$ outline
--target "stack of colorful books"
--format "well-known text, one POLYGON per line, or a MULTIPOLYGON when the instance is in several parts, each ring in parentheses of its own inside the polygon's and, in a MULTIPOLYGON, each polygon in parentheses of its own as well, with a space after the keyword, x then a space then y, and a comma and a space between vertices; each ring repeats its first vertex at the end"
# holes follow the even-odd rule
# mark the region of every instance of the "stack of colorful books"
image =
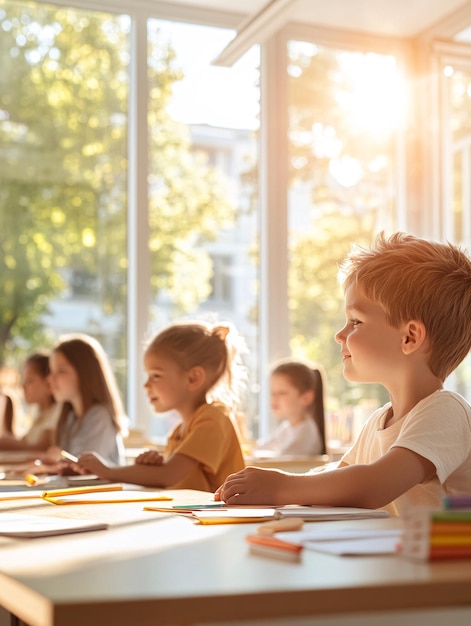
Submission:
POLYGON ((451 496, 444 499, 442 509, 433 509, 426 507, 411 507, 404 516, 404 529, 398 551, 404 557, 420 561, 428 561, 444 559, 456 559, 471 558, 471 496, 451 496))

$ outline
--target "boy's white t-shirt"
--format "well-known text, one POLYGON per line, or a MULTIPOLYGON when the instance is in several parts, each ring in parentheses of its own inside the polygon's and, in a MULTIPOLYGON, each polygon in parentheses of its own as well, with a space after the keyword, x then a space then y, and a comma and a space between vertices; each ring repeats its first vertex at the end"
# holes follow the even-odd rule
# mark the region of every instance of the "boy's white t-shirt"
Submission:
POLYGON ((268 450, 280 455, 313 455, 320 454, 322 447, 321 439, 317 425, 311 417, 307 417, 293 427, 288 420, 283 420, 268 439, 257 444, 256 451, 264 451, 268 450))
POLYGON ((459 394, 446 390, 438 390, 420 401, 410 412, 397 422, 386 428, 384 426, 390 403, 374 412, 364 426, 357 440, 352 447, 341 459, 349 465, 368 464, 375 462, 393 447, 402 447, 413 451, 432 462, 436 469, 436 476, 429 482, 417 485, 385 507, 392 515, 401 515, 408 506, 420 504, 441 507, 443 497, 447 495, 471 494, 471 405, 459 394))

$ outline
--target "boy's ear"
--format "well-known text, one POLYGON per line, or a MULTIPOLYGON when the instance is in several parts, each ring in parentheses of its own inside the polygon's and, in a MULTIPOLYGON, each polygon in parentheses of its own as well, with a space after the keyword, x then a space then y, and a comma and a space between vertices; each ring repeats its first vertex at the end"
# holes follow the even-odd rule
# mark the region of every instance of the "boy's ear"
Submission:
POLYGON ((190 369, 188 373, 188 377, 189 389, 193 391, 198 389, 204 382, 206 377, 206 373, 204 369, 200 366, 195 366, 190 369))
POLYGON ((408 322, 405 328, 402 344, 403 354, 410 354, 418 350, 424 343, 427 336, 426 329, 422 321, 413 320, 408 322))

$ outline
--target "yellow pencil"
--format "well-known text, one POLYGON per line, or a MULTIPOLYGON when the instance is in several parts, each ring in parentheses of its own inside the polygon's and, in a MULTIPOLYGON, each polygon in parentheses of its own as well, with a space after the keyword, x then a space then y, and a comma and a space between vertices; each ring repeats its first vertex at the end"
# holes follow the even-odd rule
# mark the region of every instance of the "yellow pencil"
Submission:
POLYGON ((36 485, 39 481, 40 480, 39 477, 31 473, 27 473, 26 475, 25 473, 24 479, 26 482, 27 483, 32 486, 36 485))
POLYGON ((99 492, 118 491, 123 489, 122 485, 118 484, 109 484, 111 485, 88 486, 72 488, 51 490, 42 492, 42 498, 57 497, 78 494, 86 494, 88 493, 99 492))

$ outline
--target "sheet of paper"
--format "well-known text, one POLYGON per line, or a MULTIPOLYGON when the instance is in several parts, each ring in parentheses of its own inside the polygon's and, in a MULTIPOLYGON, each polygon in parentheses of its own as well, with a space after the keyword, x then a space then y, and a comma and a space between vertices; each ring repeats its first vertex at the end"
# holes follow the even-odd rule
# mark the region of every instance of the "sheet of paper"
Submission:
MULTIPOLYGON (((275 515, 275 508, 248 508, 235 508, 212 510, 205 510, 193 511, 192 516, 202 524, 246 523, 264 521, 274 519, 275 515)), ((178 511, 172 511, 176 513, 178 511)))
POLYGON ((0 536, 13 537, 23 537, 30 538, 73 533, 107 529, 108 525, 100 521, 81 519, 60 518, 12 513, 3 513, 0 517, 0 536))
POLYGON ((363 539, 345 540, 324 542, 308 542, 303 545, 305 549, 341 556, 381 555, 388 554, 392 554, 396 553, 396 547, 399 541, 399 537, 388 536, 390 537, 383 537, 363 539))
POLYGON ((12 500, 21 499, 34 499, 41 500, 42 490, 34 490, 25 488, 24 490, 12 490, 0 491, 0 501, 12 500))
POLYGON ((274 533, 276 538, 290 542, 303 545, 307 542, 312 541, 333 541, 365 539, 372 537, 376 538, 393 536, 396 537, 400 535, 401 531, 397 529, 353 529, 349 528, 327 529, 318 529, 314 528, 305 530, 274 533))
POLYGON ((331 554, 347 556, 359 555, 394 554, 402 532, 400 529, 340 529, 336 530, 319 530, 276 533, 274 537, 300 545, 307 549, 331 554))
POLYGON ((289 505, 277 508, 276 516, 279 518, 294 516, 299 517, 307 521, 314 520, 324 521, 347 519, 356 519, 379 518, 389 517, 389 513, 381 509, 366 509, 350 507, 333 507, 311 506, 302 506, 289 505))

